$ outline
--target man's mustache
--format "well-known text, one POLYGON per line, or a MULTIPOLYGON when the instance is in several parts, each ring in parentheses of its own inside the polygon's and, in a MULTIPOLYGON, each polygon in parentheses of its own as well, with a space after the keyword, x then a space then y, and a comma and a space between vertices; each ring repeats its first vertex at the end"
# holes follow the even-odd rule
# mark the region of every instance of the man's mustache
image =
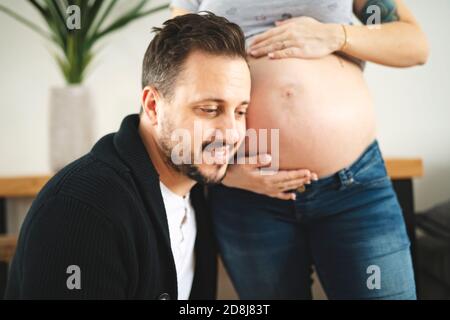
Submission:
POLYGON ((203 143, 202 146, 202 151, 205 151, 206 148, 208 148, 208 150, 212 150, 225 147, 228 147, 229 150, 233 150, 235 148, 236 144, 237 143, 226 143, 226 141, 222 140, 216 140, 212 141, 208 141, 203 143))

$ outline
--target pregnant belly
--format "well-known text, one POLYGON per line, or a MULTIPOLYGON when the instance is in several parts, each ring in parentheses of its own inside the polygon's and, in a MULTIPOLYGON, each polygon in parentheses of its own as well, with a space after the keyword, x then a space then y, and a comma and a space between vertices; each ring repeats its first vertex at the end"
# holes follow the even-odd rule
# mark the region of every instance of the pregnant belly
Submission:
MULTIPOLYGON (((322 177, 333 173, 351 164, 375 138, 375 119, 371 97, 360 68, 353 63, 333 55, 324 58, 311 60, 293 59, 270 60, 266 58, 254 59, 250 58, 249 62, 252 78, 252 86, 251 103, 248 110, 247 127, 256 131, 259 135, 259 152, 263 152, 265 148, 272 154, 273 166, 278 165, 280 169, 305 168, 315 172, 322 177)), ((246 142, 247 153, 253 153, 254 149, 249 149, 251 143, 246 142)))

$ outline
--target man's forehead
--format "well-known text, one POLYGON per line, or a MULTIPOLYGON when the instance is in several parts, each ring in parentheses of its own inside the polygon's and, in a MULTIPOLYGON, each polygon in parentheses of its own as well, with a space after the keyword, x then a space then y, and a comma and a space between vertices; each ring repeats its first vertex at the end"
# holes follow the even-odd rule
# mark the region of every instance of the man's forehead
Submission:
POLYGON ((182 71, 177 78, 177 86, 180 91, 185 90, 189 101, 210 100, 225 100, 229 98, 249 99, 250 95, 250 74, 244 59, 199 53, 188 58, 183 65, 182 71))
POLYGON ((196 50, 189 54, 182 66, 182 73, 192 76, 217 77, 228 77, 233 73, 237 76, 244 77, 249 75, 249 70, 247 70, 248 74, 245 74, 244 69, 248 69, 246 61, 242 58, 223 55, 212 54, 196 50))

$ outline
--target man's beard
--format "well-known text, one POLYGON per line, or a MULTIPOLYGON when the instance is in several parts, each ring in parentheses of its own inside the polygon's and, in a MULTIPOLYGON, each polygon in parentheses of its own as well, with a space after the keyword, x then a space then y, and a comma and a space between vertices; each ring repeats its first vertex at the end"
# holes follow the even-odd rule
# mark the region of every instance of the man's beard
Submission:
POLYGON ((186 164, 176 165, 169 159, 170 163, 171 163, 173 168, 183 174, 184 174, 193 180, 202 184, 209 185, 219 184, 224 178, 226 174, 224 174, 219 177, 215 178, 209 177, 203 174, 200 170, 198 166, 194 164, 186 164))
MULTIPOLYGON (((193 163, 195 158, 194 152, 190 152, 190 163, 175 163, 172 160, 172 146, 171 135, 173 126, 171 122, 166 120, 165 125, 162 130, 162 136, 159 141, 159 145, 161 149, 164 161, 177 172, 178 172, 188 177, 197 182, 207 185, 211 185, 220 183, 225 177, 225 173, 218 177, 217 175, 223 165, 215 165, 219 168, 215 171, 216 175, 213 177, 206 175, 202 172, 197 164, 193 163)), ((202 145, 202 152, 211 142, 204 142, 202 145)), ((184 159, 184 155, 180 157, 184 159)))

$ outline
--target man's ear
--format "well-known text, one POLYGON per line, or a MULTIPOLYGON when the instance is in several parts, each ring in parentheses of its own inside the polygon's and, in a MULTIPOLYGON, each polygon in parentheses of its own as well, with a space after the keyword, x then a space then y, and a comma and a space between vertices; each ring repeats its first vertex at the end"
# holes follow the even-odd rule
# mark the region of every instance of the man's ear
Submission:
POLYGON ((141 100, 141 104, 143 111, 143 112, 148 118, 151 121, 152 125, 157 125, 157 102, 161 100, 160 99, 158 92, 156 88, 152 86, 147 86, 143 88, 142 93, 141 100))

